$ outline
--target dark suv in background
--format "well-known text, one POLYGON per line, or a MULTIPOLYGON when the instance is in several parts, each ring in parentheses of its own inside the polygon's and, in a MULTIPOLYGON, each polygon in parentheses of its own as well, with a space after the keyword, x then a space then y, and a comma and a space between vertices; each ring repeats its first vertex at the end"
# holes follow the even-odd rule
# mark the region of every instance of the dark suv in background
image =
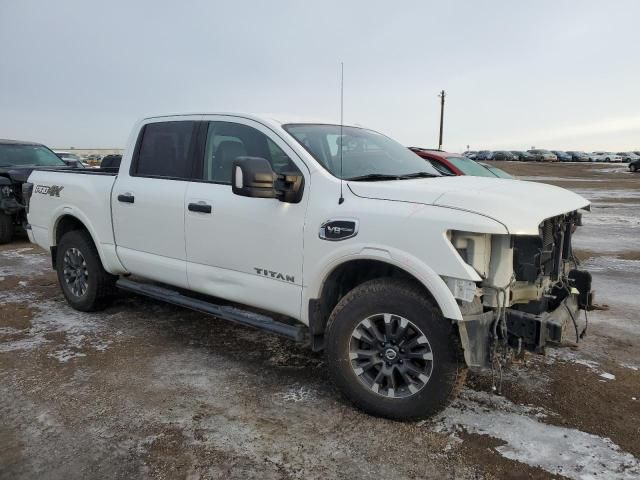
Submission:
POLYGON ((479 161, 493 160, 493 152, 486 150, 481 150, 480 152, 479 150, 474 159, 474 160, 479 161))
POLYGON ((525 151, 511 151, 511 153, 515 156, 517 160, 522 161, 533 161, 534 159, 532 155, 525 151))
POLYGON ((569 154, 574 162, 588 162, 589 160, 589 155, 582 151, 568 151, 565 153, 569 154))
MULTIPOLYGON (((7 243, 12 239, 14 233, 17 228, 26 226, 26 214, 22 194, 22 187, 33 170, 39 167, 56 168, 69 168, 65 162, 46 146, 36 143, 0 139, 0 244, 7 243)), ((49 188, 49 195, 54 195, 57 190, 49 188)))
POLYGON ((501 161, 514 161, 519 159, 510 151, 494 151, 493 153, 492 160, 501 161))
POLYGON ((572 157, 568 152, 560 151, 555 151, 555 150, 551 152, 556 155, 557 159, 562 162, 568 162, 572 161, 572 157))

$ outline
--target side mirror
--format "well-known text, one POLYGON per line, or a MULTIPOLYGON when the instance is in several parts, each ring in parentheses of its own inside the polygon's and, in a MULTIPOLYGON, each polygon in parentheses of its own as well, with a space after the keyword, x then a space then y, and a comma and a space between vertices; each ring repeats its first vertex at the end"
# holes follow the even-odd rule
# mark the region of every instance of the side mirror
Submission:
POLYGON ((273 170, 268 160, 260 157, 239 157, 234 160, 232 170, 232 190, 235 195, 257 198, 275 198, 288 203, 298 203, 302 198, 304 178, 300 173, 294 172, 277 175, 273 170))

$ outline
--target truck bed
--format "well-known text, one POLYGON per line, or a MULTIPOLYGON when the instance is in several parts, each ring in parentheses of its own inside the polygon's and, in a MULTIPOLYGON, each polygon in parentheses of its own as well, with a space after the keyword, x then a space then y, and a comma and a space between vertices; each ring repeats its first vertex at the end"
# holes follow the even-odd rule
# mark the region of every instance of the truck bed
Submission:
POLYGON ((71 173, 89 175, 102 175, 117 176, 118 172, 118 167, 100 168, 74 168, 64 169, 42 168, 38 168, 38 171, 46 171, 60 173, 71 173))
POLYGON ((33 171, 27 180, 34 185, 29 208, 29 222, 35 242, 45 249, 56 244, 54 236, 56 225, 52 224, 63 212, 72 215, 83 222, 90 230, 91 236, 101 243, 114 245, 114 240, 111 215, 111 192, 117 176, 117 169, 43 169, 33 171))

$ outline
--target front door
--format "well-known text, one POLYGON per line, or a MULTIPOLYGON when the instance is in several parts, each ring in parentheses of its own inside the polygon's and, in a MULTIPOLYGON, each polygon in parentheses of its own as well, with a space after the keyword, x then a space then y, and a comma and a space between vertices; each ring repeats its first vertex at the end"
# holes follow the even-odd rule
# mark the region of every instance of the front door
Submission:
POLYGON ((300 313, 302 287, 303 233, 307 196, 298 204, 284 203, 276 199, 249 198, 233 195, 231 185, 232 160, 240 156, 263 157, 270 161, 275 172, 294 171, 308 172, 294 152, 279 138, 269 135, 269 130, 255 121, 221 117, 220 121, 208 122, 200 179, 188 185, 185 209, 185 226, 188 278, 191 289, 204 293, 291 316, 298 317, 300 313))

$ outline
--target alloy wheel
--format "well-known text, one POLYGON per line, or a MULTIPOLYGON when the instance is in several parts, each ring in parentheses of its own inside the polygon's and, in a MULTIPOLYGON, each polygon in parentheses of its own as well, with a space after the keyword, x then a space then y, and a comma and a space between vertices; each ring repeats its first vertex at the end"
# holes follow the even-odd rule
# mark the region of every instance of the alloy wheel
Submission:
POLYGON ((79 249, 72 247, 65 252, 63 259, 63 277, 71 293, 75 296, 80 297, 84 295, 88 288, 88 280, 89 276, 86 261, 79 249))
POLYGON ((433 351, 426 336, 416 324, 401 316, 389 313, 379 313, 368 317, 361 321, 354 329, 349 340, 349 355, 351 367, 361 383, 376 394, 391 398, 405 398, 416 394, 426 386, 432 374, 434 362, 433 351))

